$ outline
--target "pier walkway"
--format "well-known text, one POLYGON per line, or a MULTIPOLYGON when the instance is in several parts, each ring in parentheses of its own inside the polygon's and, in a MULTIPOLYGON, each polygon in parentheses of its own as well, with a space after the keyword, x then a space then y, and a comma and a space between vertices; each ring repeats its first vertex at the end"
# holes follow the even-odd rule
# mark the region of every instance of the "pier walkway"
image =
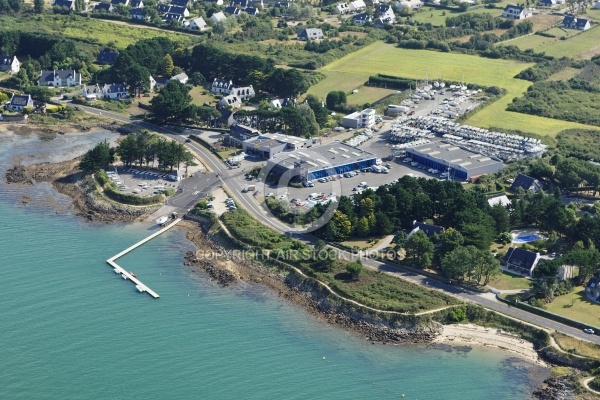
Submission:
POLYGON ((107 260, 107 263, 113 267, 115 271, 119 273, 124 277, 133 282, 140 288, 155 298, 161 297, 129 272, 124 269, 115 262, 115 260, 130 252, 163 233, 171 228, 181 221, 183 219, 178 218, 168 225, 156 232, 142 240, 124 250, 112 257, 107 260))

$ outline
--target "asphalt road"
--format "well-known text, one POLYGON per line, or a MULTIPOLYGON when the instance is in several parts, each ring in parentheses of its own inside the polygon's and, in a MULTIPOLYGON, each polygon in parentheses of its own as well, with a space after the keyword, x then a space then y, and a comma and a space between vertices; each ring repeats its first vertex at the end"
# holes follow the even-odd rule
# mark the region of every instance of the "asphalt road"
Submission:
MULTIPOLYGON (((219 160, 205 148, 193 142, 185 143, 186 137, 170 130, 144 121, 131 120, 121 115, 83 106, 78 106, 83 110, 92 114, 100 115, 160 133, 185 144, 194 150, 212 170, 214 174, 196 174, 192 177, 182 181, 183 192, 179 193, 171 199, 172 205, 183 208, 188 207, 200 198, 202 192, 207 190, 221 182, 234 200, 256 218, 280 232, 290 234, 306 243, 313 244, 317 240, 311 235, 302 233, 302 228, 293 229, 277 220, 261 206, 256 202, 250 193, 242 193, 244 172, 237 169, 230 170, 219 160)), ((420 285, 430 287, 453 295, 467 301, 479 304, 487 308, 550 330, 555 330, 582 340, 600 344, 600 336, 586 334, 579 329, 542 317, 488 298, 481 294, 454 285, 450 285, 416 274, 400 271, 396 266, 363 257, 362 264, 369 268, 386 272, 420 285)), ((341 258, 352 259, 351 253, 338 250, 341 258)))

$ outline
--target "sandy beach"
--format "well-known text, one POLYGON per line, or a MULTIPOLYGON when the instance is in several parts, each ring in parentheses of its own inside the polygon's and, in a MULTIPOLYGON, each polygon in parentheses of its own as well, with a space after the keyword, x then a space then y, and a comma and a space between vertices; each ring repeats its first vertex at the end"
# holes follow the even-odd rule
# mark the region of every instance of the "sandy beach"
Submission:
POLYGON ((515 354, 537 364, 547 366, 540 358, 534 349, 533 344, 524 340, 517 336, 499 329, 483 327, 471 324, 459 324, 457 325, 444 325, 442 333, 432 342, 454 345, 459 345, 480 346, 499 349, 515 354))

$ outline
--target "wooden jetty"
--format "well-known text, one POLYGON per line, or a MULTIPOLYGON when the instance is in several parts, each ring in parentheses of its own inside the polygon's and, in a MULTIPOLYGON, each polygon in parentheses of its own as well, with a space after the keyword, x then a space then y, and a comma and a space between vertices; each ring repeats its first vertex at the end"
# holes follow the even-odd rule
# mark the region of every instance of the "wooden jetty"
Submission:
POLYGON ((137 248, 168 230, 174 226, 182 220, 180 217, 168 225, 156 232, 119 253, 107 260, 107 263, 113 267, 114 271, 119 273, 122 277, 126 278, 136 284, 138 289, 149 294, 154 298, 159 298, 160 296, 143 283, 137 278, 117 264, 115 260, 137 248))

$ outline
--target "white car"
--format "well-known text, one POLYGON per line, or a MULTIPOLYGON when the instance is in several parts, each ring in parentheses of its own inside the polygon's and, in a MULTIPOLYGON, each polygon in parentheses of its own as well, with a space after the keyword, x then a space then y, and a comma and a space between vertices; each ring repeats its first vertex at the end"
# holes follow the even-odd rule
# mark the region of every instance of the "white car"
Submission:
POLYGON ((264 196, 267 197, 274 197, 274 193, 270 192, 271 193, 268 193, 264 196))
POLYGON ((596 332, 592 329, 590 328, 587 328, 583 329, 584 332, 589 334, 593 334, 596 332))

